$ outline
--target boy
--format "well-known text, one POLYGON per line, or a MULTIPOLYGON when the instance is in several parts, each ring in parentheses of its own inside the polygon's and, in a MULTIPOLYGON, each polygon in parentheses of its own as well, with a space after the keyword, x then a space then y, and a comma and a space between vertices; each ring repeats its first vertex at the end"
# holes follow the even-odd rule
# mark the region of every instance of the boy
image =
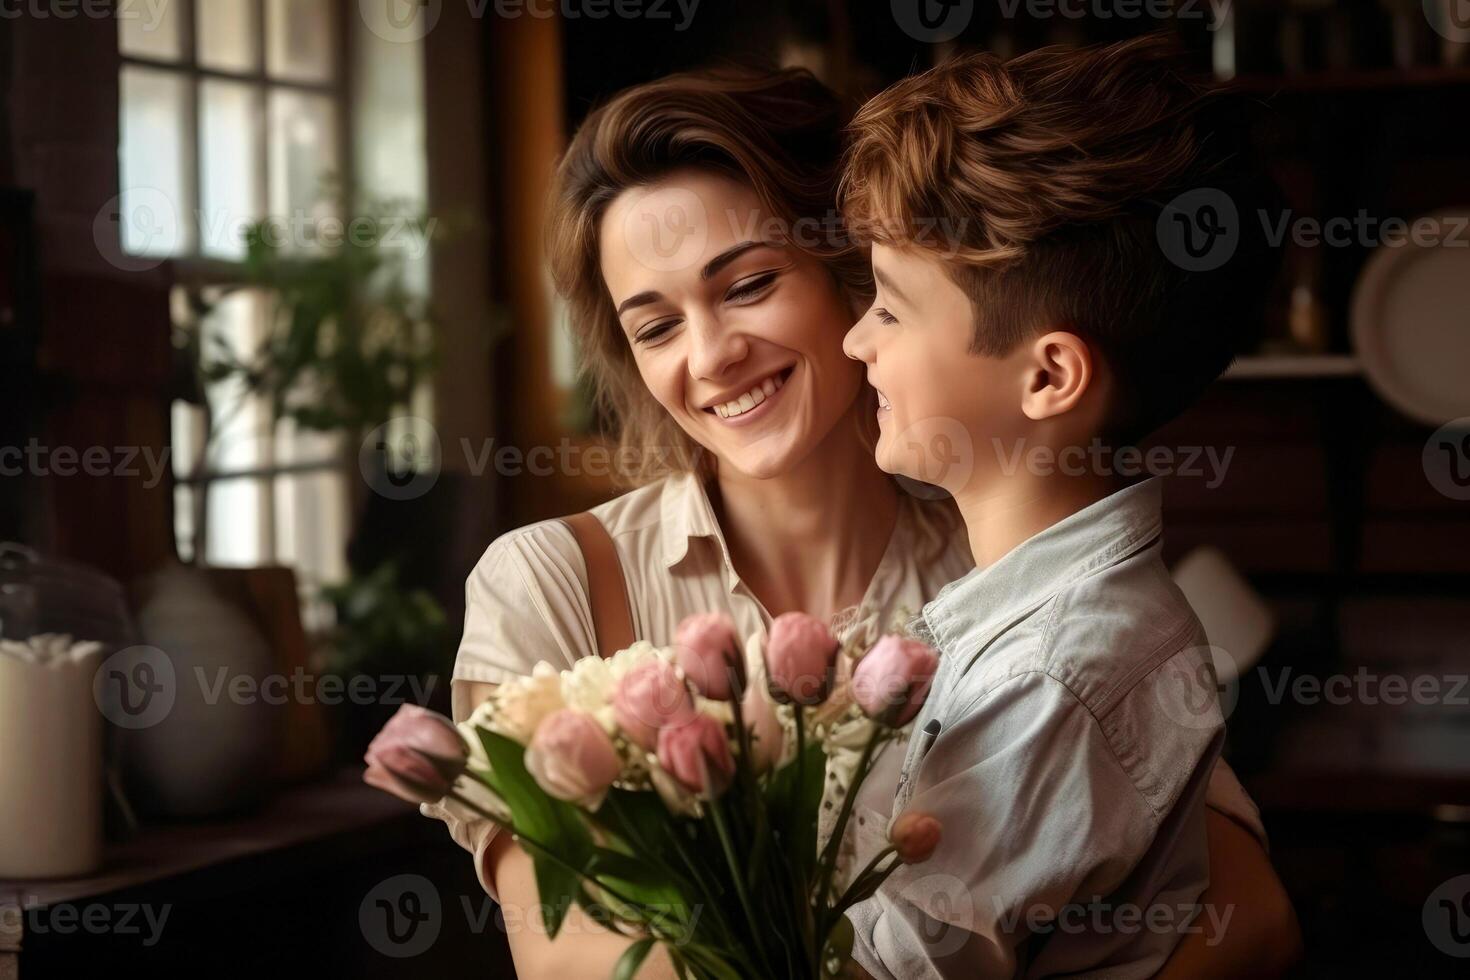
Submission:
POLYGON ((898 869, 876 896, 852 908, 855 964, 874 977, 1153 976, 1194 919, 1208 878, 1204 809, 1206 782, 1223 740, 1207 638, 1160 558, 1160 489, 1156 478, 1130 484, 1119 476, 1141 457, 1115 453, 1179 413, 1232 360, 1235 330, 1251 318, 1265 253, 1227 227, 1234 253, 1213 264, 1177 247, 1176 218, 1216 230, 1234 200, 1223 149, 1202 122, 1212 98, 1180 72, 1173 45, 1154 36, 1096 49, 1043 49, 1005 63, 985 54, 957 59, 885 90, 858 113, 844 183, 847 220, 872 240, 877 298, 844 342, 879 393, 877 460, 886 471, 942 485, 960 506, 977 568, 926 604, 918 627, 941 652, 941 669, 911 739, 893 810, 930 811, 943 823, 943 840, 928 863, 898 869), (1209 204, 1210 215, 1175 214, 1174 200, 1209 204))

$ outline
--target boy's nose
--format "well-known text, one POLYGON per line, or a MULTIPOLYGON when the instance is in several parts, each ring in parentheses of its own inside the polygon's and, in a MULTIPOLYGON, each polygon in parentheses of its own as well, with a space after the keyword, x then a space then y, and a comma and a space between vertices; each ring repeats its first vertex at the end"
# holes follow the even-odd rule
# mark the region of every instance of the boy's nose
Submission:
POLYGON ((869 316, 865 313, 849 330, 843 339, 842 348, 845 355, 852 359, 867 362, 871 361, 872 349, 868 341, 867 327, 869 316))

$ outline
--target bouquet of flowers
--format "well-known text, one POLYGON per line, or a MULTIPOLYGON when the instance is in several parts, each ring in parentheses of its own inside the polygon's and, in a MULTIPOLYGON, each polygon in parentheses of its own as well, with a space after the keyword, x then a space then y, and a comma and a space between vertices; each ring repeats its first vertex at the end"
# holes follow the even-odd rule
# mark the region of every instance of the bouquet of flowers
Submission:
POLYGON ((554 938, 573 902, 598 922, 634 938, 613 973, 619 979, 633 976, 655 943, 663 944, 680 976, 732 980, 748 977, 816 978, 835 975, 849 955, 853 936, 845 910, 872 894, 899 863, 924 861, 938 844, 940 825, 930 816, 905 812, 892 825, 888 845, 839 885, 838 854, 855 798, 879 748, 914 717, 927 694, 938 660, 933 650, 911 639, 887 635, 871 646, 838 643, 823 623, 803 613, 777 616, 767 637, 740 642, 729 616, 702 613, 685 619, 668 649, 639 642, 607 659, 585 658, 565 672, 540 663, 530 676, 502 684, 461 726, 415 706, 403 707, 368 749, 366 781, 402 796, 433 802, 448 796, 510 831, 532 858, 547 931, 554 938), (817 830, 828 756, 862 745, 831 834, 821 843, 817 830))

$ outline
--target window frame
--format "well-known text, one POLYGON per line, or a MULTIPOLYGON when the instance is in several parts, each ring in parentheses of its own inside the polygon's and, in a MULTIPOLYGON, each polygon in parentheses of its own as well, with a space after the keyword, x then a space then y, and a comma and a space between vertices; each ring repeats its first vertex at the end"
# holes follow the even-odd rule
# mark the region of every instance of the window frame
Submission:
MULTIPOLYGON (((175 288, 202 290, 242 285, 241 262, 205 254, 202 190, 201 90, 205 82, 213 80, 250 85, 262 127, 256 150, 254 191, 261 204, 261 219, 270 215, 270 157, 272 145, 269 116, 271 92, 284 90, 329 97, 334 105, 335 126, 331 138, 342 186, 352 188, 355 169, 353 154, 353 0, 322 0, 332 14, 329 34, 331 74, 325 82, 270 75, 268 64, 267 0, 232 0, 253 5, 256 66, 248 72, 211 67, 200 64, 197 13, 198 0, 179 3, 179 57, 174 60, 123 51, 119 35, 119 79, 128 67, 168 73, 184 82, 183 143, 189 248, 168 258, 175 288)), ((264 560, 276 561, 276 482, 327 472, 342 473, 346 467, 341 452, 322 459, 278 463, 275 451, 266 465, 214 468, 207 465, 199 472, 174 473, 174 487, 188 487, 190 494, 207 493, 211 484, 250 479, 261 484, 264 560)), ((197 502, 191 509, 196 523, 200 514, 197 502)), ((277 434, 274 428, 267 436, 273 444, 277 434)), ((194 528, 193 539, 199 541, 199 528, 194 528)))

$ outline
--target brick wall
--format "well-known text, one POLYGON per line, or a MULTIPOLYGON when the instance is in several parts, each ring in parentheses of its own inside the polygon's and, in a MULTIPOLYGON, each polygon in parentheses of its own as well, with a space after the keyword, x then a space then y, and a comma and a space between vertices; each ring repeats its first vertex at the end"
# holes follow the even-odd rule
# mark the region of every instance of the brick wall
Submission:
POLYGON ((167 265, 142 272, 119 269, 116 212, 118 188, 118 60, 115 22, 105 18, 42 16, 29 7, 21 17, 4 22, 8 36, 3 66, 3 157, 0 182, 34 192, 36 240, 39 262, 41 334, 34 367, 36 395, 31 406, 31 434, 48 452, 46 465, 26 467, 23 530, 27 543, 53 554, 87 562, 125 579, 148 570, 172 553, 171 481, 150 488, 142 466, 137 475, 59 475, 55 470, 69 468, 55 450, 104 448, 112 470, 123 469, 126 456, 146 447, 157 455, 168 445, 167 377, 170 358, 168 292, 171 273, 167 265))

